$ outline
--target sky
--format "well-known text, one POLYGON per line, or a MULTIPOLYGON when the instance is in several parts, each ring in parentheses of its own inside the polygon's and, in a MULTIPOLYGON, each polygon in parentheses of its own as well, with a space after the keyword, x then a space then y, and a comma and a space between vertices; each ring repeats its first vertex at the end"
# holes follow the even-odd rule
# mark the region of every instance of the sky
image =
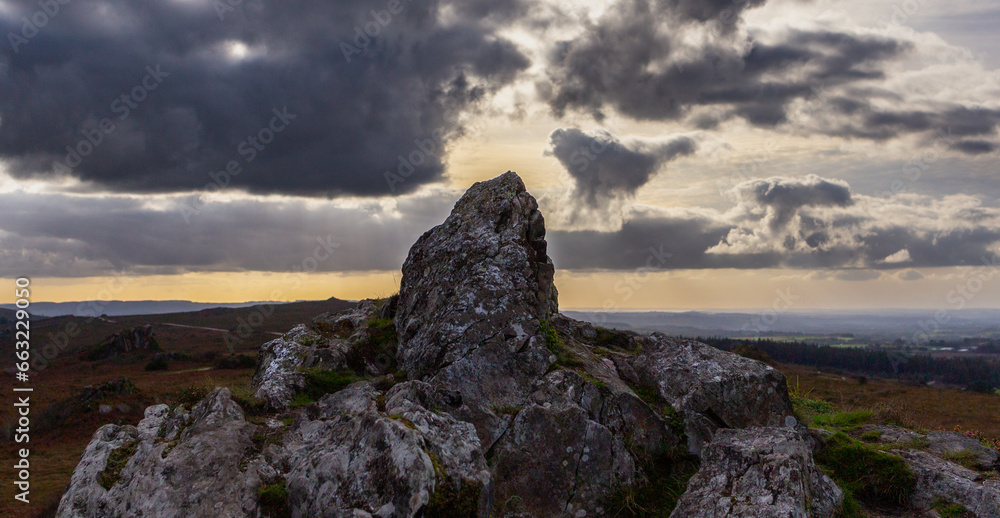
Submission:
POLYGON ((701 309, 924 308, 948 311, 972 307, 1000 307, 1000 134, 1000 4, 983 0, 613 0, 591 1, 463 0, 348 0, 333 2, 238 0, 79 0, 46 2, 0 2, 0 283, 28 276, 37 301, 185 299, 205 302, 373 297, 395 292, 408 249, 420 234, 441 222, 468 186, 510 170, 520 174, 545 216, 561 307, 596 309, 701 309))

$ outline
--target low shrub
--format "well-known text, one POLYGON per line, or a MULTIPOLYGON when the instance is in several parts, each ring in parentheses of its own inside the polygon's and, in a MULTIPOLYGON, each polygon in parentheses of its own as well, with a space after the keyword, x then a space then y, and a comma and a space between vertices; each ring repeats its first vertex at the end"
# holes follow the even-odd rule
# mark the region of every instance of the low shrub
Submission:
POLYGON ((145 365, 144 370, 147 371, 162 371, 168 369, 168 363, 166 359, 161 357, 158 357, 153 359, 145 365))

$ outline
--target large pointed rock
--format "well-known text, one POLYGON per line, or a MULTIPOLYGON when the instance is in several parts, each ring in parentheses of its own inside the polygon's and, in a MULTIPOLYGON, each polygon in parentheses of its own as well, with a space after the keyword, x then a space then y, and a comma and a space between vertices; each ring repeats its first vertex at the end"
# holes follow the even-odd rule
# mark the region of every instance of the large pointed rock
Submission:
POLYGON ((429 380, 432 385, 452 394, 444 406, 454 416, 474 423, 487 449, 510 422, 497 415, 493 408, 524 405, 534 380, 542 376, 554 360, 538 327, 557 312, 557 293, 553 283, 554 267, 546 252, 544 220, 533 197, 526 192, 524 184, 514 172, 507 172, 497 178, 474 184, 458 202, 445 222, 422 235, 412 248, 404 265, 395 324, 399 336, 398 365, 412 378, 429 380))
POLYGON ((507 337, 523 339, 535 331, 539 321, 548 318, 557 311, 556 291, 553 284, 554 267, 546 252, 544 220, 533 197, 526 192, 524 184, 514 172, 508 172, 494 179, 474 184, 458 202, 445 222, 427 232, 413 245, 403 266, 399 306, 395 320, 401 343, 399 351, 400 366, 415 377, 425 376, 443 366, 455 362, 484 342, 500 333, 507 337))

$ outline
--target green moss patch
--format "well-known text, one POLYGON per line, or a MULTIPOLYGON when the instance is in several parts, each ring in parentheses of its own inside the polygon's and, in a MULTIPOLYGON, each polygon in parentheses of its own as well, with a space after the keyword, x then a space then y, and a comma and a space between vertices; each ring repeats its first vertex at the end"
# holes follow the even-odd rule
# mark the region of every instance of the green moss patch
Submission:
MULTIPOLYGON (((350 370, 331 370, 315 368, 304 371, 305 386, 298 392, 310 401, 314 401, 329 393, 335 393, 352 384, 363 379, 350 370)), ((302 398, 298 397, 292 401, 298 403, 302 403, 302 398)))
POLYGON ((581 366, 584 364, 573 355, 565 344, 560 338, 557 331, 548 321, 542 320, 539 329, 545 341, 547 347, 556 357, 555 366, 572 368, 581 366))
POLYGON ((121 472, 135 453, 138 445, 138 441, 132 440, 113 450, 109 455, 107 459, 105 468, 98 476, 98 483, 108 491, 120 480, 121 472))
POLYGON ((274 484, 262 486, 258 489, 258 500, 262 516, 272 518, 290 518, 292 515, 288 500, 288 495, 285 482, 282 482, 274 484))
POLYGON ((460 487, 449 478, 446 471, 432 452, 424 450, 430 458, 435 469, 435 492, 431 495, 430 500, 424 509, 423 515, 429 517, 478 518, 478 504, 482 489, 482 484, 478 482, 467 482, 460 487))
POLYGON ((973 518, 975 515, 962 505, 950 502, 941 498, 937 498, 931 507, 943 518, 973 518))

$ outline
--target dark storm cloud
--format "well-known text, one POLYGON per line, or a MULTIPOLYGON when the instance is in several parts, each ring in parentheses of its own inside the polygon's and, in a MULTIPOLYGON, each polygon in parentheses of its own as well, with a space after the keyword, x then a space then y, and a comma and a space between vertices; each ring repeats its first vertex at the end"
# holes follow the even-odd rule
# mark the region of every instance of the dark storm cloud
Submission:
POLYGON ((981 138, 954 144, 951 149, 967 154, 991 153, 998 147, 994 138, 1000 114, 994 110, 943 102, 930 109, 913 110, 905 97, 869 86, 870 81, 885 79, 887 65, 915 49, 912 42, 884 37, 833 30, 791 30, 762 39, 758 31, 713 31, 722 9, 739 22, 739 8, 754 6, 757 2, 621 0, 576 39, 557 43, 547 70, 548 81, 539 90, 557 117, 571 111, 582 111, 602 120, 610 109, 637 120, 671 120, 690 116, 689 123, 701 129, 713 129, 726 120, 741 119, 754 126, 770 128, 803 122, 797 115, 812 115, 816 120, 797 125, 803 132, 880 141, 912 134, 928 134, 949 128, 954 136, 977 136, 981 138), (700 27, 707 36, 698 48, 692 48, 676 37, 692 27, 700 27), (804 105, 805 114, 796 113, 796 105, 804 105), (883 106, 873 106, 872 101, 883 101, 883 106))
MULTIPOLYGON (((446 144, 464 130, 456 120, 530 64, 513 43, 496 36, 493 27, 524 12, 523 2, 507 0, 490 9, 485 2, 347 0, 334 2, 246 2, 218 15, 213 6, 222 2, 129 2, 122 0, 74 0, 25 44, 0 46, 0 156, 16 178, 46 175, 89 135, 95 151, 73 167, 73 175, 111 189, 152 192, 200 189, 213 180, 208 175, 235 160, 243 168, 230 185, 256 192, 319 195, 390 193, 384 171, 407 172, 407 181, 394 186, 399 193, 442 178, 446 144), (457 23, 439 24, 438 14, 447 8, 458 15, 457 23), (115 125, 113 131, 100 131, 103 117, 115 125), (248 137, 272 140, 266 145, 247 142, 248 137), (408 167, 399 163, 421 148, 408 167), (276 124, 275 113, 286 113, 276 124), (273 138, 267 132, 282 127, 273 138)), ((21 17, 33 13, 34 2, 0 20, 0 34, 21 33, 21 17)))
POLYGON ((1000 110, 979 108, 953 107, 936 112, 924 110, 891 110, 877 109, 865 101, 859 100, 850 101, 837 98, 831 104, 829 112, 851 115, 857 115, 857 119, 847 124, 823 132, 832 136, 862 138, 879 141, 886 140, 907 134, 926 133, 945 141, 954 141, 949 147, 963 153, 973 155, 991 152, 997 148, 997 143, 982 138, 997 135, 997 126, 1000 122, 1000 110), (981 137, 963 140, 956 140, 965 137, 981 137))
POLYGON ((724 24, 730 24, 736 22, 742 12, 747 9, 763 5, 767 0, 658 0, 665 9, 675 13, 684 20, 691 20, 701 22, 716 20, 724 24))
POLYGON ((693 154, 697 144, 690 138, 684 136, 654 141, 636 141, 626 144, 613 135, 603 130, 585 132, 575 128, 556 129, 550 136, 551 154, 555 156, 575 181, 575 195, 592 207, 604 205, 609 199, 631 196, 651 179, 664 164, 678 157, 693 154))
MULTIPOLYGON (((770 208, 768 223, 772 230, 778 230, 784 228, 801 208, 809 206, 814 207, 835 206, 844 207, 850 205, 852 201, 850 189, 846 182, 825 179, 812 174, 800 179, 785 179, 752 180, 739 186, 742 196, 754 206, 770 208)), ((815 224, 814 220, 807 220, 807 224, 815 224)))
MULTIPOLYGON (((865 78, 880 77, 879 62, 898 56, 910 48, 908 44, 894 40, 826 31, 793 31, 779 44, 764 44, 747 36, 717 37, 694 51, 687 49, 675 56, 676 43, 671 38, 670 10, 696 4, 709 13, 726 2, 652 2, 648 0, 621 0, 615 7, 608 10, 602 19, 577 39, 561 43, 552 58, 548 72, 551 85, 548 102, 558 116, 570 108, 601 115, 608 106, 631 117, 644 120, 674 119, 683 116, 694 106, 720 104, 732 106, 734 114, 761 125, 773 125, 784 120, 784 109, 788 102, 813 95, 819 86, 843 83, 865 78), (669 58, 673 61, 670 65, 662 65, 669 58)), ((693 16, 694 24, 705 16, 693 16)))

